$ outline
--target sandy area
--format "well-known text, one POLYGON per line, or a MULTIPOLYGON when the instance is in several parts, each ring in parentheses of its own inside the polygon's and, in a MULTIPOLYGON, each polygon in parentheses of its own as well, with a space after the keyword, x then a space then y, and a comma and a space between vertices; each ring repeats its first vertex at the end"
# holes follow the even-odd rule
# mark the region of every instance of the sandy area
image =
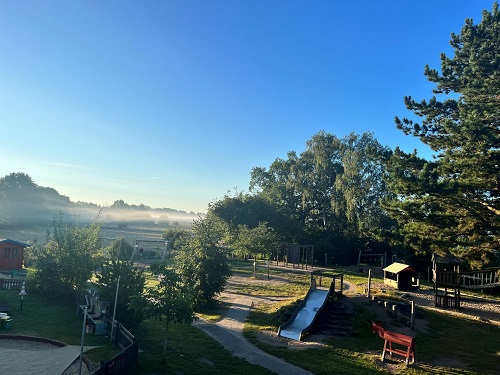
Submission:
MULTIPOLYGON (((29 340, 21 337, 17 339, 8 339, 0 337, 0 363, 1 373, 12 375, 24 375, 28 374, 33 375, 74 375, 79 374, 80 364, 79 358, 81 347, 72 345, 62 346, 55 345, 45 342, 29 340)), ((92 374, 85 361, 82 361, 82 375, 92 374)), ((84 351, 94 348, 95 347, 84 347, 84 351)))

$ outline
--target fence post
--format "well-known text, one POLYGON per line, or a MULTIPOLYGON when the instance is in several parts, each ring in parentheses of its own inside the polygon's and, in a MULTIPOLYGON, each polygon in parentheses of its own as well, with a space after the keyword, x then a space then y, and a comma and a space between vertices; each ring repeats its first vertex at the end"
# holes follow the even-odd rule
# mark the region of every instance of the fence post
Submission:
POLYGON ((371 269, 369 269, 368 274, 368 285, 367 292, 367 296, 370 300, 371 288, 371 269))

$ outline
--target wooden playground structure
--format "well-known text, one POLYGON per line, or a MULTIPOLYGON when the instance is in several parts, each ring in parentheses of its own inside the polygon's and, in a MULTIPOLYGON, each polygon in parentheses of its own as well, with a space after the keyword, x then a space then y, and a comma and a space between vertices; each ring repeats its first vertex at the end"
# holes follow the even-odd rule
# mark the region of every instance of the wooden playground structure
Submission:
POLYGON ((484 292, 484 289, 498 287, 500 286, 500 267, 480 270, 460 271, 460 259, 449 254, 445 255, 434 254, 432 258, 433 268, 433 279, 434 299, 436 307, 443 307, 460 308, 461 289, 478 289, 484 292))
POLYGON ((290 264, 292 264, 293 268, 297 268, 308 269, 308 267, 314 268, 314 245, 301 245, 290 244, 286 245, 283 245, 277 249, 273 255, 273 257, 277 266, 281 261, 286 268, 290 264))

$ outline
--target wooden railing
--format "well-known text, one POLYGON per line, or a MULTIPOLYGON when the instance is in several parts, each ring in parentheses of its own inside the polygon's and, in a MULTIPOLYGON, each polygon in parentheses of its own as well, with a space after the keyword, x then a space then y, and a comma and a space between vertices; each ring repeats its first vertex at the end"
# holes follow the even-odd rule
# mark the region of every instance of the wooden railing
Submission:
POLYGON ((438 271, 434 270, 433 273, 433 279, 434 283, 438 285, 449 286, 459 286, 459 275, 457 272, 443 271, 438 271))
POLYGON ((460 273, 460 284, 463 288, 472 289, 481 289, 495 287, 500 286, 500 267, 498 268, 492 268, 481 270, 466 271, 460 273))

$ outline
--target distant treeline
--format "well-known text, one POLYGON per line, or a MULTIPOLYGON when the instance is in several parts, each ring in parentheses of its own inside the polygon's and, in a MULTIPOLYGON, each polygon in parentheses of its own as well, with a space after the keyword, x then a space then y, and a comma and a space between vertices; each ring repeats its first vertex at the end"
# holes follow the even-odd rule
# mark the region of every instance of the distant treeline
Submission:
POLYGON ((38 186, 28 174, 17 172, 0 178, 0 226, 6 227, 43 225, 52 220, 61 213, 71 216, 77 215, 82 222, 92 221, 98 217, 101 222, 110 225, 116 225, 120 227, 125 227, 132 224, 149 224, 153 223, 166 225, 189 222, 200 215, 193 212, 187 212, 169 208, 152 208, 143 204, 138 205, 128 204, 122 200, 116 200, 111 206, 103 206, 88 202, 73 202, 66 196, 59 194, 54 188, 38 186))

